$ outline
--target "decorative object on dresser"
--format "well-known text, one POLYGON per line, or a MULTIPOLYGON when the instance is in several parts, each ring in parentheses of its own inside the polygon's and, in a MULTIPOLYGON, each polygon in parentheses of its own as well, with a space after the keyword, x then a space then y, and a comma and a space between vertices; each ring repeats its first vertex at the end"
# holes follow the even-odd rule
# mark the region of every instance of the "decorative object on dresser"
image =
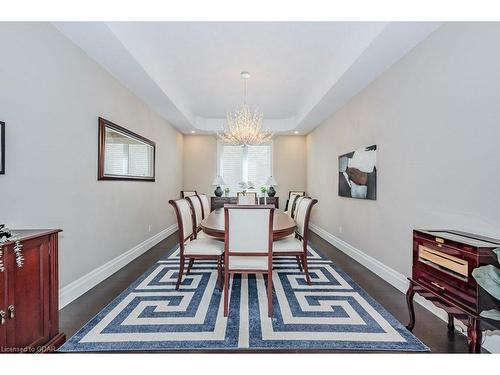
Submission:
POLYGON ((416 292, 448 313, 448 332, 454 332, 454 319, 458 319, 466 324, 470 352, 480 352, 481 344, 482 330, 489 329, 500 329, 500 322, 480 316, 482 310, 499 309, 499 301, 478 286, 477 282, 472 275, 472 271, 478 267, 497 264, 497 259, 494 250, 500 247, 500 240, 493 239, 477 235, 451 230, 414 230, 413 235, 413 268, 409 288, 406 295, 410 318, 407 328, 411 331, 415 324, 415 315, 413 305, 413 297, 416 292))
POLYGON ((0 174, 5 174, 5 123, 1 121, 0 122, 0 174))
POLYGON ((102 118, 99 118, 98 163, 98 180, 122 180, 155 181, 155 143, 131 131, 102 118))
POLYGON ((0 271, 0 352, 44 352, 53 351, 65 342, 65 335, 59 331, 58 278, 58 234, 61 230, 54 230, 12 230, 12 236, 0 245, 1 261, 3 265, 0 271))
POLYGON ((267 179, 266 184, 270 187, 267 189, 267 193, 269 197, 274 197, 276 193, 276 191, 273 187, 278 185, 276 181, 273 176, 271 176, 267 179))
POLYGON ((225 185, 225 183, 223 179, 219 174, 214 180, 212 184, 212 186, 216 186, 216 188, 214 192, 215 196, 220 197, 223 195, 223 191, 221 187, 221 186, 225 185))
POLYGON ((262 196, 259 198, 264 198, 264 204, 268 204, 266 202, 266 194, 268 190, 268 188, 264 185, 260 187, 260 191, 262 196))

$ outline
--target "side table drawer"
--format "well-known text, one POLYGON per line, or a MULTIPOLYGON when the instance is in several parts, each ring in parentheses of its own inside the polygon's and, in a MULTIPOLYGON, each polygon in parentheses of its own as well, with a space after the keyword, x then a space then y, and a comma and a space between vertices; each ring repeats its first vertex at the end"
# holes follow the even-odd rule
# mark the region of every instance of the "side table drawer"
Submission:
POLYGON ((472 311, 477 311, 476 298, 476 291, 465 283, 453 283, 443 278, 440 278, 435 272, 427 270, 425 265, 416 265, 414 269, 414 279, 427 287, 437 293, 453 300, 472 311))

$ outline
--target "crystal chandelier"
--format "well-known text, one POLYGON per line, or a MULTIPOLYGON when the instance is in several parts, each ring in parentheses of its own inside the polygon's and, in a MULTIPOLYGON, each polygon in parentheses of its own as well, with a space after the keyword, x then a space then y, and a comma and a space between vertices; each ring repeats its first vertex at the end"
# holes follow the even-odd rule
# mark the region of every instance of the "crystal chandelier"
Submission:
POLYGON ((217 132, 218 139, 224 144, 233 145, 260 145, 267 144, 272 140, 273 134, 272 132, 262 130, 263 114, 256 109, 252 113, 252 111, 246 102, 247 80, 251 75, 247 72, 242 72, 241 76, 244 81, 244 96, 243 105, 239 106, 234 112, 228 112, 227 117, 227 122, 222 132, 217 132))

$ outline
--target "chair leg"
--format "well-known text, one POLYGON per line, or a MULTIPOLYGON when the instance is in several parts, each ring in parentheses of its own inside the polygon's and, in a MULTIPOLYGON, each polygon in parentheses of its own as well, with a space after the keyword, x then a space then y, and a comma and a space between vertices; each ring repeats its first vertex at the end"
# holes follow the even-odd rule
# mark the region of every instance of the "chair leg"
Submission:
POLYGON ((296 257, 296 262, 297 260, 298 267, 301 273, 302 271, 303 273, 303 270, 301 262, 301 258, 298 254, 296 257))
POLYGON ((268 317, 272 317, 273 315, 273 290, 272 273, 272 269, 271 272, 268 273, 268 286, 267 290, 268 304, 268 317))
POLYGON ((224 317, 227 317, 228 315, 228 298, 229 280, 229 275, 226 271, 224 274, 224 289, 223 287, 224 295, 224 317))
POLYGON ((307 252, 303 252, 302 257, 302 261, 304 270, 306 277, 307 284, 310 285, 311 283, 310 277, 308 269, 307 260, 307 252))
POLYGON ((218 282, 217 280, 219 290, 222 291, 223 289, 222 271, 222 257, 219 257, 217 261, 217 262, 218 280, 218 282))
POLYGON ((193 258, 189 258, 189 261, 187 270, 186 274, 190 274, 195 259, 193 258))
POLYGON ((178 290, 181 282, 182 281, 182 277, 184 270, 184 266, 185 260, 184 255, 181 255, 180 260, 179 272, 177 281, 175 290, 178 290))

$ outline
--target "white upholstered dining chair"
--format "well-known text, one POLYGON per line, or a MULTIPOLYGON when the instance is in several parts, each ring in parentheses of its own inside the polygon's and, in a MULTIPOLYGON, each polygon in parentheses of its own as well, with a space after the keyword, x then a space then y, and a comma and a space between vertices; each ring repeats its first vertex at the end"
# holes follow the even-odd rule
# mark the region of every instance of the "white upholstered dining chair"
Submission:
POLYGON ((290 199, 287 201, 285 209, 285 213, 286 213, 291 217, 293 217, 292 213, 293 209, 295 206, 295 200, 299 198, 301 196, 297 195, 292 195, 290 199))
POLYGON ((268 316, 272 316, 272 292, 273 288, 272 277, 273 231, 274 206, 270 205, 255 206, 233 205, 224 206, 225 222, 224 288, 224 316, 228 316, 229 296, 229 279, 231 274, 267 274, 268 280, 267 288, 268 306, 268 316))
POLYGON ((201 229, 200 225, 203 218, 203 212, 202 203, 200 197, 197 195, 192 195, 194 196, 190 196, 186 197, 186 199, 190 205, 192 210, 194 214, 194 234, 196 238, 198 233, 201 229))
POLYGON ((298 209, 300 202, 305 198, 301 196, 296 196, 294 201, 292 205, 291 212, 291 217, 295 219, 296 217, 297 211, 297 207, 298 209))
POLYGON ((217 263, 218 279, 219 289, 222 289, 222 260, 224 249, 224 242, 206 238, 196 238, 195 233, 195 214, 191 206, 186 199, 169 200, 175 211, 178 223, 178 228, 180 248, 179 252, 180 262, 178 278, 175 289, 179 289, 184 271, 185 260, 188 259, 191 266, 194 259, 214 259, 217 263))
POLYGON ((202 194, 198 195, 201 201, 203 210, 203 218, 205 218, 209 215, 211 211, 211 207, 209 199, 207 195, 205 194, 202 194))
POLYGON ((304 271, 307 283, 310 285, 310 279, 307 262, 307 243, 309 235, 309 224, 310 214, 313 207, 318 201, 308 197, 300 197, 300 202, 296 203, 295 218, 297 225, 295 235, 292 235, 279 240, 274 241, 273 246, 273 253, 275 257, 282 256, 296 256, 300 271, 304 271))
POLYGON ((291 212, 292 207, 293 203, 297 197, 302 197, 306 196, 306 192, 304 191, 293 190, 288 192, 288 198, 285 207, 285 212, 291 212))
POLYGON ((190 191, 186 190, 182 190, 184 191, 181 191, 181 198, 185 198, 191 196, 197 195, 197 191, 195 190, 190 191))
POLYGON ((256 205, 257 203, 257 193, 255 192, 238 192, 237 195, 237 204, 240 205, 256 205))

